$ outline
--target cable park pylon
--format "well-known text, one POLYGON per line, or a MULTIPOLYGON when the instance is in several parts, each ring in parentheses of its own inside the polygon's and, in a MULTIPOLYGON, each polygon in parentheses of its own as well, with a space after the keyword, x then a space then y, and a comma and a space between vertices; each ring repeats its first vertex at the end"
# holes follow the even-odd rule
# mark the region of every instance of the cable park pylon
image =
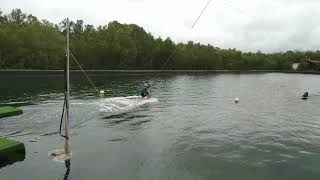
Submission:
POLYGON ((64 148, 63 149, 59 149, 53 150, 49 152, 48 156, 55 161, 65 162, 71 159, 72 153, 70 147, 70 141, 69 122, 69 101, 70 93, 69 76, 70 72, 69 68, 70 60, 70 55, 74 60, 84 74, 87 79, 91 84, 97 93, 101 95, 104 94, 104 90, 99 91, 84 70, 81 65, 70 51, 70 24, 69 19, 68 17, 66 21, 67 35, 67 44, 65 57, 64 74, 64 102, 60 123, 59 132, 60 136, 64 138, 65 140, 64 148))
POLYGON ((67 17, 67 43, 65 59, 64 78, 64 102, 60 125, 59 133, 65 140, 64 148, 62 149, 53 150, 48 153, 49 157, 56 161, 59 161, 64 162, 71 159, 72 153, 70 148, 70 144, 69 123, 69 99, 70 95, 69 88, 69 59, 70 55, 69 46, 69 32, 69 20, 67 17), (62 124, 64 129, 64 133, 62 133, 62 124))

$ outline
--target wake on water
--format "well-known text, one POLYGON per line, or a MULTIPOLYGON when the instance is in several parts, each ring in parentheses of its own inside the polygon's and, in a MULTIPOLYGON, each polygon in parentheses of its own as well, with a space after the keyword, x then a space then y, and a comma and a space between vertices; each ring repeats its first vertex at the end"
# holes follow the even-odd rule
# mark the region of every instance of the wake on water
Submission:
POLYGON ((115 97, 103 99, 100 104, 100 112, 117 113, 122 113, 130 111, 138 107, 149 103, 153 103, 158 102, 158 99, 156 98, 150 97, 152 98, 142 98, 139 96, 130 96, 126 97, 115 97))
MULTIPOLYGON (((134 110, 134 109, 147 104, 152 103, 158 102, 158 98, 142 98, 139 96, 130 96, 126 97, 115 97, 91 100, 72 100, 70 104, 71 108, 71 115, 70 128, 77 128, 82 126, 82 124, 96 117, 102 115, 99 113, 103 113, 103 116, 115 115, 129 112, 134 110)), ((33 134, 41 134, 41 136, 46 136, 55 135, 59 132, 56 131, 56 125, 57 125, 55 120, 60 119, 61 111, 60 107, 61 103, 60 101, 48 101, 38 106, 25 106, 24 111, 23 118, 28 121, 19 122, 19 119, 14 119, 14 121, 8 121, 5 125, 3 130, 0 134, 2 136, 12 137, 23 136, 33 134), (20 128, 21 122, 24 128, 20 128), (50 109, 50 112, 47 110, 50 109)))
POLYGON ((81 120, 77 119, 77 121, 72 121, 71 127, 73 128, 78 127, 82 124, 96 116, 97 116, 97 110, 105 116, 107 114, 108 116, 112 115, 116 115, 129 112, 133 110, 138 107, 142 106, 146 104, 158 102, 158 99, 153 97, 149 98, 142 98, 139 96, 129 96, 125 97, 114 97, 101 99, 97 101, 89 102, 72 102, 71 105, 75 108, 73 108, 75 112, 73 113, 78 113, 78 117, 80 112, 81 119, 80 117, 81 120), (84 107, 88 110, 84 111, 83 110, 83 106, 87 106, 88 107, 84 107))

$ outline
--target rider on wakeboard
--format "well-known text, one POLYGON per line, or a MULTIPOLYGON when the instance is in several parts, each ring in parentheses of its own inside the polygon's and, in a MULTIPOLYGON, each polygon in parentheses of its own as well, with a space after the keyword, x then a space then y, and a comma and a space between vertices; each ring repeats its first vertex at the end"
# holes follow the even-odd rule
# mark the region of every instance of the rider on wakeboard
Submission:
POLYGON ((145 82, 144 84, 140 86, 140 93, 142 98, 146 97, 149 98, 150 97, 148 88, 150 87, 150 83, 145 82))

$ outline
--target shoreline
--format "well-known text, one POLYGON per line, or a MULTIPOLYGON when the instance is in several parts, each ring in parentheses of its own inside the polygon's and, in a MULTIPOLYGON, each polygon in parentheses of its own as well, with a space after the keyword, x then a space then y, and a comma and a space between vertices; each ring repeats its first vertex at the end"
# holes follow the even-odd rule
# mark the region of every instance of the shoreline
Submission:
MULTIPOLYGON (((261 73, 282 73, 303 74, 316 74, 320 75, 320 71, 303 71, 283 70, 85 70, 85 72, 100 73, 161 73, 211 73, 221 73, 240 74, 261 73)), ((11 72, 49 72, 47 73, 54 72, 61 73, 64 71, 62 70, 38 70, 18 69, 2 69, 1 68, 0 73, 11 72)), ((81 72, 81 70, 70 70, 70 72, 81 72)))

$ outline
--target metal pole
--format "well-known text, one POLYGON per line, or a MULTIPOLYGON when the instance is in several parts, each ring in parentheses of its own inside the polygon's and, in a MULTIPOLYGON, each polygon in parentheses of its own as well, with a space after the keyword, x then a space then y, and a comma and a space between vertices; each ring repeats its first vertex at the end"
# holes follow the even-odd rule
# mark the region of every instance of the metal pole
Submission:
POLYGON ((68 154, 70 153, 69 136, 69 18, 67 18, 67 50, 66 67, 66 79, 65 83, 66 88, 65 92, 66 100, 66 109, 65 114, 66 112, 64 127, 65 125, 65 135, 66 139, 64 149, 66 154, 68 154))

